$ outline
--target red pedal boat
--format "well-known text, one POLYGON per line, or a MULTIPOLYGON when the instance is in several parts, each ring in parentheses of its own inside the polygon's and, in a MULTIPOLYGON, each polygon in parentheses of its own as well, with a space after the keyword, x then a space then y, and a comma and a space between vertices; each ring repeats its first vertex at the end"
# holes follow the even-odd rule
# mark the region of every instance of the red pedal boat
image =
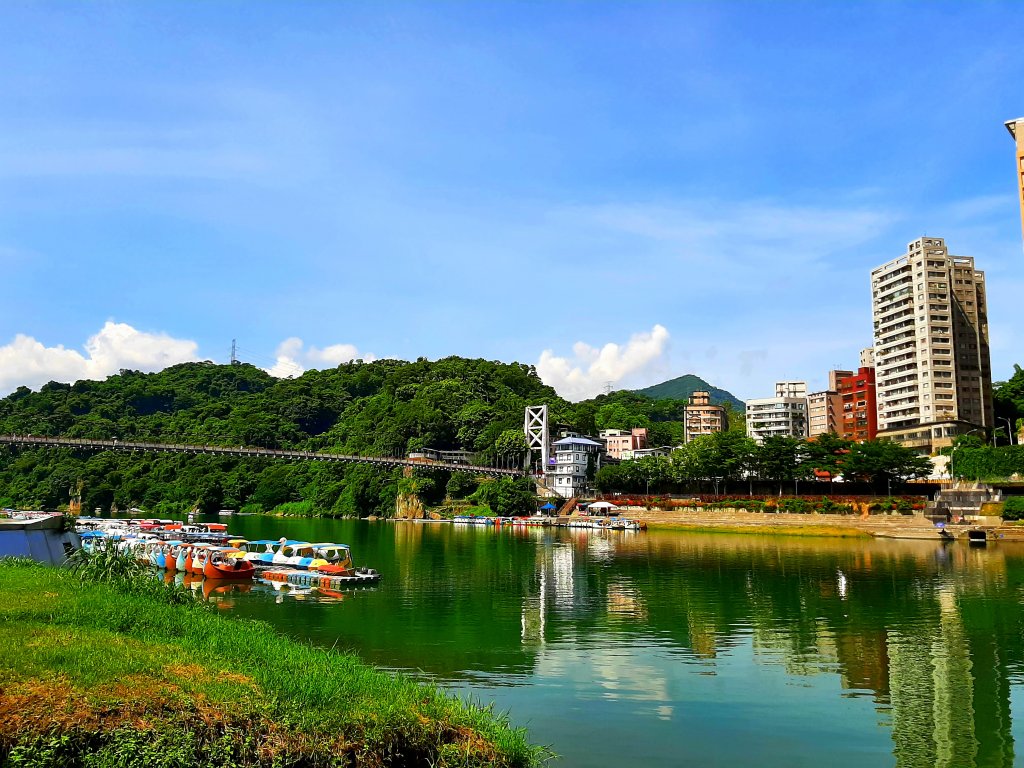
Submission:
POLYGON ((250 580, 254 577, 255 569, 252 563, 245 559, 245 553, 238 549, 229 547, 217 547, 209 550, 203 564, 203 575, 209 579, 234 580, 250 580))

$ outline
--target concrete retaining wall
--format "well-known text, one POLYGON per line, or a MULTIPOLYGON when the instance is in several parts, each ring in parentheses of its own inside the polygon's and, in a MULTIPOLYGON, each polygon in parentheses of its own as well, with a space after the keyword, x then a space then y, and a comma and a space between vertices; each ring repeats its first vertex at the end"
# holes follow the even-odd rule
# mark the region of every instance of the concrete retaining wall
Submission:
POLYGON ((63 522, 60 516, 28 521, 0 520, 0 557, 16 556, 29 557, 40 562, 60 565, 68 554, 82 544, 77 533, 63 531, 63 522))

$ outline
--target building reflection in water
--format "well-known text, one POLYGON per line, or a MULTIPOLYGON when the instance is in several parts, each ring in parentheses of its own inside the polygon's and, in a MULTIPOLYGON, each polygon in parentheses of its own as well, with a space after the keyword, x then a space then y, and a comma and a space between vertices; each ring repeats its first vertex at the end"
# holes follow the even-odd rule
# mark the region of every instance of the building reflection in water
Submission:
MULTIPOLYGON (((964 546, 889 546, 876 543, 782 545, 757 541, 742 542, 723 554, 722 544, 678 537, 674 553, 664 540, 626 539, 576 532, 538 551, 536 590, 522 599, 522 642, 538 647, 537 672, 587 678, 600 687, 603 699, 644 702, 644 713, 671 720, 677 707, 662 656, 657 663, 625 645, 631 640, 657 654, 650 638, 672 636, 674 644, 666 653, 705 661, 687 671, 712 675, 721 651, 742 648, 747 637, 754 663, 781 665, 790 676, 837 674, 839 696, 870 696, 890 728, 896 768, 979 766, 1007 767, 1014 765, 1009 663, 1000 641, 1015 629, 998 624, 1019 622, 1019 603, 1011 617, 1005 617, 997 600, 1008 593, 1006 557, 997 551, 979 552, 964 546), (551 623, 548 611, 563 620, 551 623)), ((1020 656, 1019 636, 1012 652, 1020 656)))

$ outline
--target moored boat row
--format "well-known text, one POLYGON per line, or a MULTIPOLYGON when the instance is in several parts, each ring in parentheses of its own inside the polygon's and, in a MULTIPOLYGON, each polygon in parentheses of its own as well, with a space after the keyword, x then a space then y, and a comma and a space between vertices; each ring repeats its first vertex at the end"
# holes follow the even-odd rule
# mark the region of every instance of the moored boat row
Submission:
POLYGON ((165 525, 168 521, 117 521, 89 518, 78 529, 86 549, 97 547, 99 542, 108 542, 129 553, 140 562, 171 573, 183 573, 220 581, 250 581, 261 571, 272 568, 314 573, 341 583, 364 583, 379 580, 379 575, 374 569, 354 568, 350 549, 347 545, 330 542, 307 542, 285 539, 252 541, 227 535, 226 526, 218 524, 165 525), (187 537, 191 535, 216 535, 215 541, 198 540, 187 537))

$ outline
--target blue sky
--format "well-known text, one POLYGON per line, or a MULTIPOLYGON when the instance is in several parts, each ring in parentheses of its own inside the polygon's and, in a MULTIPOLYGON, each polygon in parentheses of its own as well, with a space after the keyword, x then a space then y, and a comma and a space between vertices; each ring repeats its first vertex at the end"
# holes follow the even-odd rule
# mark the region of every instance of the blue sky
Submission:
POLYGON ((1004 379, 1021 358, 1022 249, 1012 142, 1002 122, 1024 114, 1024 64, 1018 44, 1024 9, 1020 3, 324 3, 70 3, 10 2, 0 5, 0 256, 4 287, 0 329, 0 390, 194 358, 225 360, 234 337, 248 359, 283 374, 352 357, 439 357, 452 354, 541 364, 543 377, 572 398, 593 394, 608 381, 629 388, 692 372, 744 398, 769 395, 776 379, 802 378, 823 389, 828 368, 854 366, 871 333, 868 273, 923 234, 944 236, 953 254, 974 256, 988 275, 994 375, 1004 379))

